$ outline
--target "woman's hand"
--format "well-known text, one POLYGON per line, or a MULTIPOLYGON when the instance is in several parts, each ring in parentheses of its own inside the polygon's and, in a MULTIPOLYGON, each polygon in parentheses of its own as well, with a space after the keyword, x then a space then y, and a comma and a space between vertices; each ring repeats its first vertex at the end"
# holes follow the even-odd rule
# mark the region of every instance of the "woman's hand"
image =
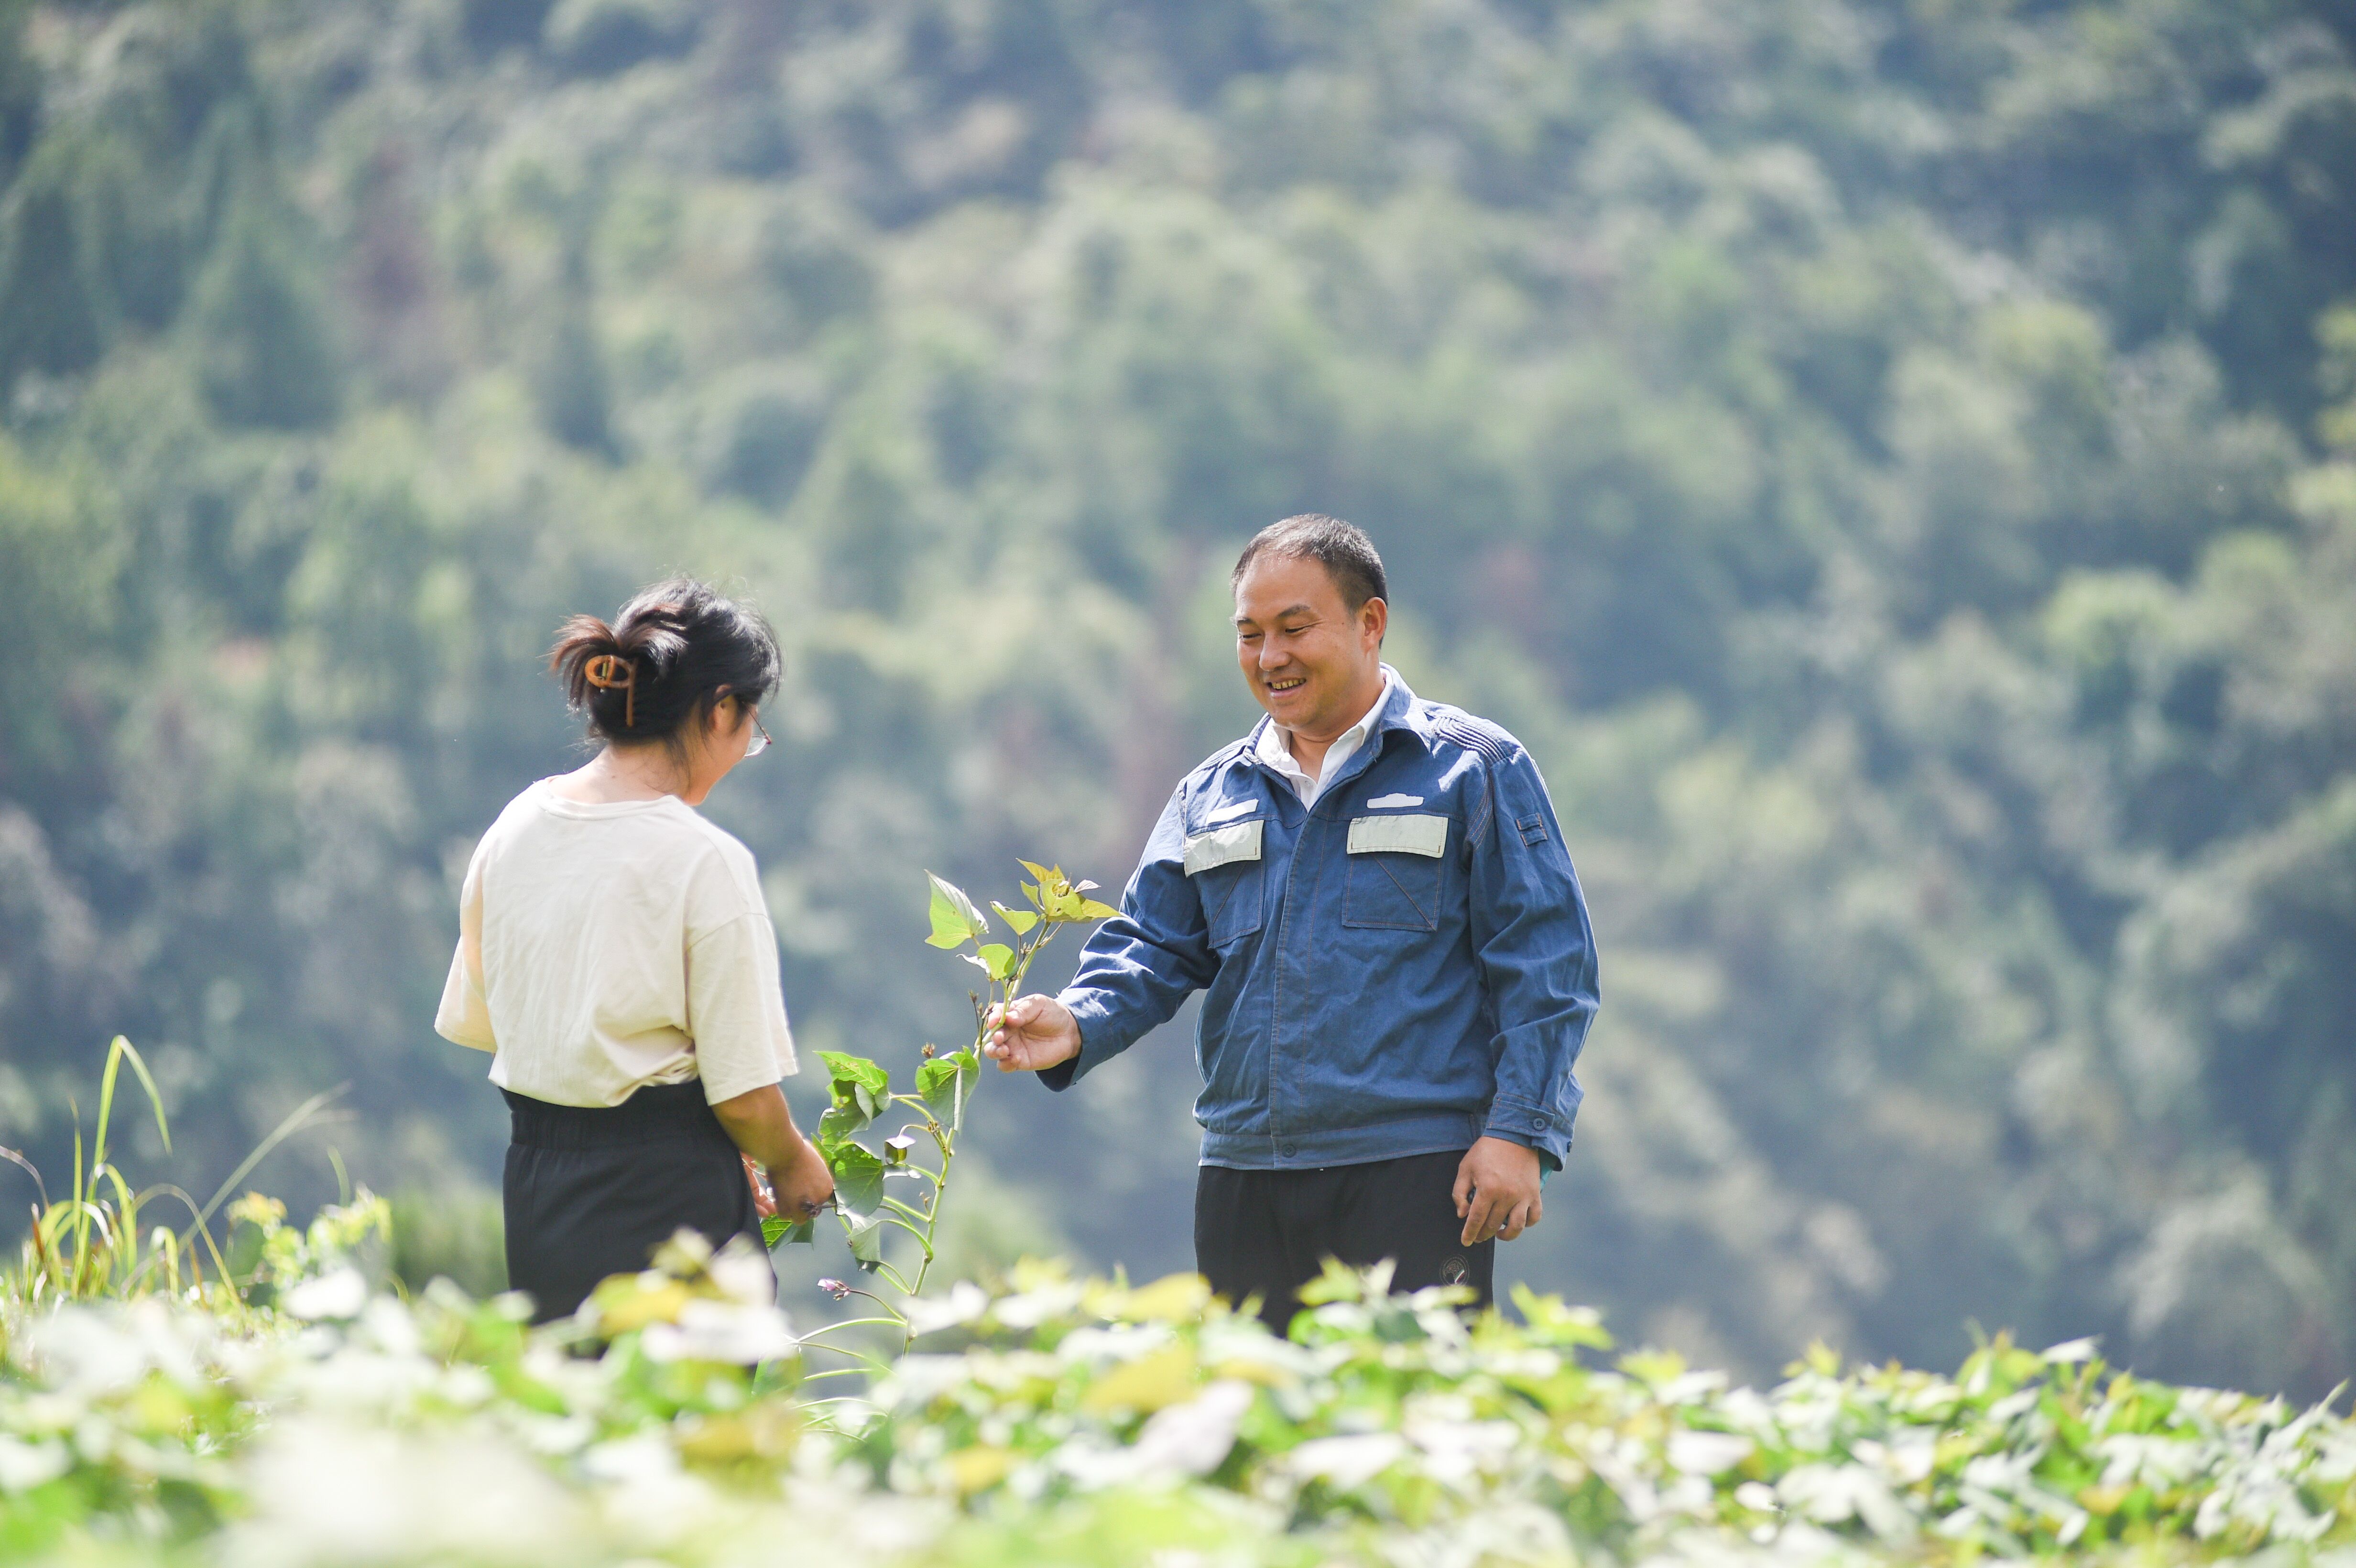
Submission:
MULTIPOLYGON (((750 1164, 765 1167, 774 1189, 770 1208, 761 1212, 779 1214, 795 1222, 814 1216, 833 1194, 833 1179, 823 1157, 795 1125, 781 1090, 773 1084, 712 1104, 713 1114, 750 1164)), ((756 1208, 760 1188, 755 1180, 756 1208)))
POLYGON ((797 1221, 814 1217, 834 1195, 834 1184, 830 1170, 819 1152, 807 1139, 797 1136, 800 1154, 786 1170, 770 1170, 775 1185, 773 1211, 797 1221))
POLYGON ((765 1220, 776 1214, 776 1205, 774 1193, 759 1165, 747 1154, 741 1157, 744 1168, 754 1196, 757 1214, 765 1220))

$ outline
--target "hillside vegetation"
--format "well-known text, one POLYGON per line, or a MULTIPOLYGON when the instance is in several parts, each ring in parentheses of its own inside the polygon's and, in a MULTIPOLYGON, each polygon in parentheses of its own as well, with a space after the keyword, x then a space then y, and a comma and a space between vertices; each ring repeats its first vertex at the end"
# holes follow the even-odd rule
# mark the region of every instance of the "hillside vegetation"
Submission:
MULTIPOLYGON (((1856 1358, 1957 1365, 1973 1320, 2036 1346, 2091 1336, 2140 1374, 2320 1398, 2356 1357, 2356 13, 2342 0, 198 0, 119 5, 6 3, 0 31, 0 1141, 66 1168, 71 1096, 118 1029, 148 1052, 189 1166, 210 1179, 312 1093, 349 1083, 348 1168, 443 1222, 479 1208, 505 1130, 477 1061, 430 1034, 470 840, 522 783, 563 766, 572 733, 537 660, 557 622, 672 567, 714 573, 756 596, 788 645, 774 752, 731 778, 712 810, 761 856, 803 1047, 856 1050, 900 1071, 971 1026, 953 987, 909 983, 919 869, 993 885, 1032 844, 1115 887, 1176 773, 1249 722, 1223 625, 1226 569, 1255 527, 1312 507, 1369 528, 1392 567, 1395 662, 1412 685, 1514 728, 1546 769, 1593 907, 1605 976, 1578 1150, 1500 1275, 1604 1307, 1622 1339, 1766 1379, 1817 1338, 1856 1358)), ((1186 1264, 1193 1068, 1175 1028, 1066 1098, 1012 1083, 977 1135, 979 1255, 1064 1250, 1146 1279, 1186 1264)), ((262 1173, 304 1206, 335 1188, 314 1142, 262 1173)))

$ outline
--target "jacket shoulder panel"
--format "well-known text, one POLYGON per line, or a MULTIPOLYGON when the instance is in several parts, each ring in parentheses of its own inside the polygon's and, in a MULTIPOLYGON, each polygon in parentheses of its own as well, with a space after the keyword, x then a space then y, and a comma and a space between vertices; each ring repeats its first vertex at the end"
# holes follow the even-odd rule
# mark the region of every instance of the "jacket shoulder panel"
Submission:
POLYGON ((1501 726, 1447 704, 1428 703, 1425 718, 1428 731, 1438 746, 1470 753, 1477 759, 1483 782, 1476 815, 1468 827, 1468 837, 1476 841, 1485 834, 1496 810, 1497 788, 1495 777, 1526 755, 1519 741, 1501 726))
POLYGON ((1182 782, 1182 788, 1190 794, 1223 768, 1245 756, 1251 750, 1251 736, 1248 735, 1224 746, 1190 770, 1182 782))
POLYGON ((1525 752, 1520 742, 1502 726, 1447 704, 1427 703, 1426 723, 1435 739, 1475 752, 1497 767, 1513 764, 1525 752))

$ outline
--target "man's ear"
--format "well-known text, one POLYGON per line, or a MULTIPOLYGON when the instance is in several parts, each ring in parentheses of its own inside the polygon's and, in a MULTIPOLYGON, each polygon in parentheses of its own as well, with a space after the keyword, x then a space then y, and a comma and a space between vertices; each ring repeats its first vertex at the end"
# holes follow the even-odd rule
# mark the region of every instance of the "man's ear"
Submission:
POLYGON ((1387 603, 1379 597, 1370 597, 1361 608, 1362 625, 1373 631, 1378 647, 1387 635, 1387 603))

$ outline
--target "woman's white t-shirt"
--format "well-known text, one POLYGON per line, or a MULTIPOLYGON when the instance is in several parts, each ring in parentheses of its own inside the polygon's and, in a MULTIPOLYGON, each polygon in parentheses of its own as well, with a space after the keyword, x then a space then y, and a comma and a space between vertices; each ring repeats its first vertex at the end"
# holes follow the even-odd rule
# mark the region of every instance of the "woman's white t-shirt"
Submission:
POLYGON ((617 1105, 640 1086, 701 1079, 707 1102, 717 1103, 777 1082, 798 1067, 782 996, 776 944, 750 850, 677 798, 593 805, 564 800, 542 779, 514 799, 477 845, 462 887, 460 939, 436 1018, 436 1031, 453 1042, 494 1052, 490 1080, 532 1100, 577 1106, 617 1105))

